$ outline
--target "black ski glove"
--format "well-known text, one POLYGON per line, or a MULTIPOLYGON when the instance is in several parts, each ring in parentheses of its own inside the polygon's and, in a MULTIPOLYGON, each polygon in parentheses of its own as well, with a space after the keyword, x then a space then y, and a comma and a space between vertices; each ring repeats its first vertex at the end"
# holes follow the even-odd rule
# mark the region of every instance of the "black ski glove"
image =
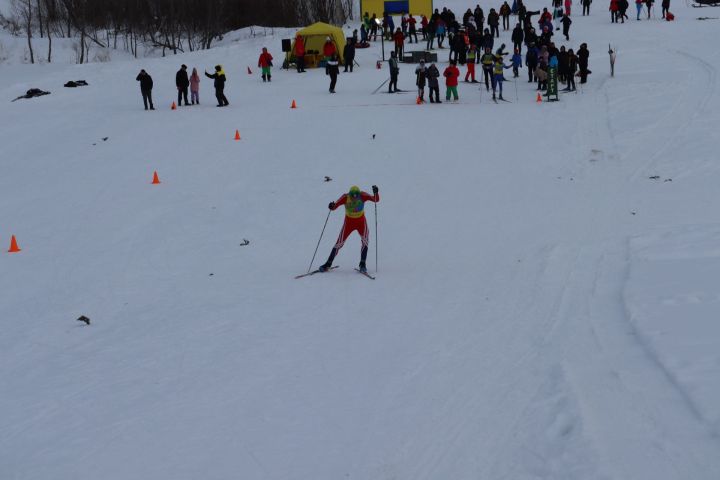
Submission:
POLYGON ((328 206, 329 209, 331 210, 335 209, 336 204, 334 203, 336 202, 330 202, 328 206))
POLYGON ((373 193, 376 195, 378 194, 379 190, 377 186, 375 185, 373 185, 372 188, 373 193))

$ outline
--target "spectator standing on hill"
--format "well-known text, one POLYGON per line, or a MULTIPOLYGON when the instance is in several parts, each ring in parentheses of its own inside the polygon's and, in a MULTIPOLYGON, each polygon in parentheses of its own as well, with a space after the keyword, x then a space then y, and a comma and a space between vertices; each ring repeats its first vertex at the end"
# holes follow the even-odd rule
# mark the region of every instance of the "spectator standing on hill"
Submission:
POLYGON ((224 89, 226 80, 225 74, 221 65, 215 65, 215 73, 209 74, 205 70, 205 75, 209 78, 214 79, 214 85, 216 98, 218 102, 217 107, 224 107, 230 105, 224 93, 224 89))
POLYGON ((145 110, 148 110, 148 104, 149 106, 149 110, 155 110, 153 105, 152 96, 153 81, 151 76, 143 69, 142 69, 136 78, 136 81, 139 81, 145 110))
POLYGON ((176 85, 178 92, 178 99, 177 104, 181 107, 183 98, 187 107, 189 105, 188 96, 188 89, 190 85, 187 70, 187 66, 183 64, 180 69, 176 74, 176 85))

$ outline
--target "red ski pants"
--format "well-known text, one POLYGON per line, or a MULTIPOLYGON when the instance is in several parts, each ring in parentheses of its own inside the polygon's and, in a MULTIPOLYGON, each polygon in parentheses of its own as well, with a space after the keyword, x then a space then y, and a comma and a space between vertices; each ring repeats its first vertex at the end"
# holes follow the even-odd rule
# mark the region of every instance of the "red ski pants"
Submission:
POLYGON ((334 249, 339 252, 346 240, 353 231, 357 231, 361 237, 362 245, 363 248, 367 248, 369 243, 369 231, 365 215, 358 218, 346 217, 343 226, 339 235, 334 249))

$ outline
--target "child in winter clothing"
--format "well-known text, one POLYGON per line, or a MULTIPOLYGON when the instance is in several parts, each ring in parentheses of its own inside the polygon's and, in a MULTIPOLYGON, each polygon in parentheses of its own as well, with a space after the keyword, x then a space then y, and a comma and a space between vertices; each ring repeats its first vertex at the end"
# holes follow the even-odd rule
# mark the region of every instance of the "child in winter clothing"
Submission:
POLYGON ((458 79, 460 72, 456 66, 455 61, 452 61, 448 67, 445 70, 443 74, 446 79, 446 100, 450 101, 452 93, 454 101, 458 101, 459 99, 457 87, 458 85, 458 79))
POLYGON ((503 69, 508 69, 512 67, 512 65, 505 65, 501 56, 497 56, 495 62, 493 69, 493 99, 495 99, 496 91, 496 87, 499 87, 499 96, 500 100, 504 100, 502 95, 503 87, 502 87, 504 79, 503 74, 503 69))
POLYGON ((199 104, 199 90, 200 78, 195 67, 194 67, 191 75, 190 80, 191 101, 192 105, 199 104))
POLYGON ((424 103, 424 91, 426 83, 427 71, 424 60, 420 60, 419 66, 415 69, 416 79, 416 84, 418 88, 418 103, 424 103))
POLYGON ((442 103, 439 96, 439 78, 440 74, 438 69, 434 63, 427 69, 426 77, 428 82, 430 103, 442 103), (435 99, 433 99, 433 93, 435 99))
POLYGON ((263 82, 271 82, 271 70, 273 57, 268 51, 266 47, 263 47, 261 55, 259 57, 258 64, 258 68, 262 68, 262 76, 263 82))
POLYGON ((478 83, 475 76, 475 66, 477 55, 476 48, 475 44, 471 44, 467 54, 467 64, 466 62, 467 72, 465 78, 465 82, 468 82, 469 77, 472 83, 478 83))
POLYGON ((519 68, 521 68, 522 64, 522 56, 517 48, 516 48, 513 55, 511 61, 512 61, 513 75, 516 79, 519 75, 519 68))

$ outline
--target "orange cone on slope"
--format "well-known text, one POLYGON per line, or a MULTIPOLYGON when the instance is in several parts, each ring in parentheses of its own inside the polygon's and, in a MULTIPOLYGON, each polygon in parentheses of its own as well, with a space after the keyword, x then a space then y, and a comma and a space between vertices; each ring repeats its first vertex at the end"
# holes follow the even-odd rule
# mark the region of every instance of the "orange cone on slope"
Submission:
POLYGON ((542 103, 542 98, 540 93, 539 92, 537 93, 536 102, 538 103, 542 103))
POLYGON ((157 171, 154 171, 152 183, 154 185, 160 184, 161 183, 159 179, 159 177, 157 171))
POLYGON ((236 131, 235 135, 234 140, 238 141, 241 140, 240 133, 239 135, 239 130, 236 130, 236 131))
POLYGON ((175 101, 174 100, 171 106, 171 110, 176 110, 177 108, 175 101))
POLYGON ((18 247, 15 235, 12 235, 11 239, 10 248, 9 247, 8 253, 16 253, 21 251, 22 250, 18 247))
POLYGON ((295 109, 297 108, 296 101, 293 99, 291 106, 291 109, 295 109))

